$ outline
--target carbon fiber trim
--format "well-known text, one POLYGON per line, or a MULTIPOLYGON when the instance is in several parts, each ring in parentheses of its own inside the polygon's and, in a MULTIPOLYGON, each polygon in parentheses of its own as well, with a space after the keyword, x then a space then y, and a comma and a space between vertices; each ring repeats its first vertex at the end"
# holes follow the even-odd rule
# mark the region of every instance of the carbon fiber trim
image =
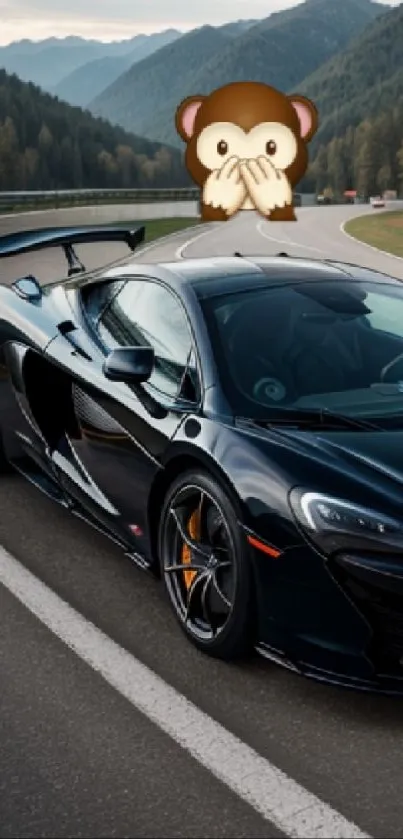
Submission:
POLYGON ((106 434, 116 434, 120 435, 125 433, 123 428, 102 408, 96 402, 77 386, 73 384, 73 400, 74 408, 78 421, 97 430, 106 434))

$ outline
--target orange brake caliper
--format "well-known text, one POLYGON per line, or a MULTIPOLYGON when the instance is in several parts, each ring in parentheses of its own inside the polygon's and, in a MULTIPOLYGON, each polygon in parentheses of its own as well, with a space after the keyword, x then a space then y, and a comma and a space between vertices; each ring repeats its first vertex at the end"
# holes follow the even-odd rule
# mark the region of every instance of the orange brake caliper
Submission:
MULTIPOLYGON (((192 514, 188 522, 188 531, 189 535, 193 540, 197 540, 200 536, 200 513, 197 508, 192 514)), ((184 565, 190 565, 192 558, 191 550, 185 542, 182 548, 181 560, 184 565)), ((184 570, 184 579, 186 587, 188 591, 197 573, 197 571, 191 570, 184 570)))

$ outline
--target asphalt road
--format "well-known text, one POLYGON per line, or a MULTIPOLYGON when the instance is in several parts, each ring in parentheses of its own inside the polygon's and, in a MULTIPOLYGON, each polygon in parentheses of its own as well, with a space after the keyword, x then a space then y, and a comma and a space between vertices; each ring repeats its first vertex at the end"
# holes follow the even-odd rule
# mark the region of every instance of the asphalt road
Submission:
MULTIPOLYGON (((403 799, 399 782, 403 774, 403 725, 401 701, 317 685, 256 657, 244 664, 226 665, 201 656, 186 642, 167 606, 161 586, 138 570, 107 540, 39 494, 15 475, 0 482, 0 543, 12 557, 0 557, 0 645, 0 837, 205 837, 348 836, 403 837, 403 799), (152 714, 140 703, 141 686, 159 699, 152 714), (179 735, 182 712, 195 722, 184 738, 179 735), (233 758, 225 764, 226 748, 231 742, 233 758), (206 767, 206 747, 213 751, 212 763, 206 767), (295 791, 289 778, 296 782, 299 804, 291 801, 295 791), (217 731, 223 747, 214 749, 217 731), (278 767, 284 774, 282 780, 273 775, 278 767), (332 822, 333 811, 342 815, 332 822)), ((367 208, 332 207, 300 209, 297 224, 269 224, 246 212, 230 222, 180 234, 152 246, 137 257, 143 261, 229 254, 235 252, 269 254, 284 250, 291 254, 316 258, 335 257, 377 268, 403 278, 403 263, 351 241, 340 230, 341 222, 367 208)), ((9 260, 3 281, 26 273, 26 260, 9 260)), ((54 256, 43 267, 41 279, 51 279, 54 256)), ((91 264, 100 260, 99 248, 86 251, 91 264)), ((119 255, 110 248, 109 259, 119 255)))

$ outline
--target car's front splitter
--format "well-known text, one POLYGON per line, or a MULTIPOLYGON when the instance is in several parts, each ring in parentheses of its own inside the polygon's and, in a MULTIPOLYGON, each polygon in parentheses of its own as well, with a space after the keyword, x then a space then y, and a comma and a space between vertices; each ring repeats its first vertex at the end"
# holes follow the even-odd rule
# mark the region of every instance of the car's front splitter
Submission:
POLYGON ((373 679, 366 679, 316 667, 312 664, 302 661, 293 661, 281 651, 261 641, 255 648, 259 655, 296 674, 324 684, 365 692, 369 692, 398 697, 403 697, 403 672, 401 679, 384 676, 380 676, 373 679))

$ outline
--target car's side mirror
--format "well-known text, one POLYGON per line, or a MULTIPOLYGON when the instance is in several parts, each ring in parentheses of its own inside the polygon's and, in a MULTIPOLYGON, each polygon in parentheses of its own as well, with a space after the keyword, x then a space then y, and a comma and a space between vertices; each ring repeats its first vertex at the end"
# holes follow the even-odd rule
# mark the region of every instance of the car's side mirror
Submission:
POLYGON ((146 382, 150 377, 153 371, 155 358, 154 351, 151 347, 143 346, 141 347, 123 347, 114 349, 110 352, 103 365, 103 372, 106 378, 112 381, 134 385, 146 382))
POLYGON ((32 301, 39 301, 42 296, 42 289, 37 279, 32 274, 15 281, 12 285, 13 288, 18 295, 24 299, 32 301))

